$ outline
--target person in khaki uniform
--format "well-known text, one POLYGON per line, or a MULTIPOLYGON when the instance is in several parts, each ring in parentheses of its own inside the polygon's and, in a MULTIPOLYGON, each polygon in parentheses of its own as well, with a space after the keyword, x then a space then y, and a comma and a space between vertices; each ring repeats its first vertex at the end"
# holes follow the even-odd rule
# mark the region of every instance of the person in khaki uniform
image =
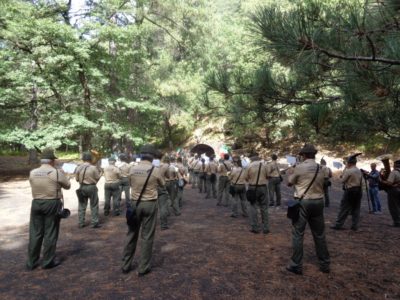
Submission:
POLYGON ((393 227, 400 227, 400 157, 394 163, 394 169, 389 175, 386 181, 383 182, 389 186, 388 193, 388 203, 389 211, 391 215, 393 222, 393 227))
POLYGON ((99 180, 101 176, 99 169, 95 166, 91 164, 92 156, 90 152, 86 152, 82 154, 82 159, 84 163, 77 167, 75 174, 75 178, 80 184, 77 194, 79 203, 78 208, 79 228, 83 228, 85 225, 85 217, 88 201, 90 198, 91 222, 91 228, 100 228, 98 212, 99 210, 99 205, 98 190, 96 185, 99 180))
POLYGON ((277 157, 278 158, 276 154, 272 154, 271 159, 272 157, 272 163, 271 161, 268 165, 267 163, 268 180, 269 202, 269 206, 274 207, 276 203, 276 209, 277 208, 279 208, 281 204, 281 183, 282 179, 277 161, 277 157), (274 200, 276 194, 276 202, 274 200))
POLYGON ((200 158, 196 158, 192 163, 193 176, 192 183, 192 188, 195 188, 199 186, 200 184, 199 180, 200 181, 201 163, 200 158))
POLYGON ((248 217, 246 199, 246 185, 245 187, 246 182, 244 177, 245 173, 241 162, 240 157, 233 157, 234 166, 231 172, 229 177, 231 184, 234 188, 234 193, 231 217, 237 218, 239 214, 238 211, 239 201, 240 201, 242 212, 243 217, 248 217))
POLYGON ((151 262, 153 245, 157 220, 157 208, 158 188, 166 185, 159 173, 160 169, 152 167, 152 161, 157 152, 155 148, 151 145, 144 145, 141 150, 142 157, 138 165, 134 166, 131 170, 130 175, 132 204, 135 206, 144 186, 145 182, 151 171, 153 169, 139 203, 136 208, 136 214, 139 224, 135 231, 129 230, 127 237, 127 242, 123 252, 123 256, 122 273, 128 273, 131 269, 134 256, 136 249, 140 228, 142 228, 141 233, 141 255, 139 261, 138 272, 138 276, 143 276, 151 271, 151 262))
POLYGON ((324 170, 324 192, 325 206, 327 209, 330 205, 329 190, 330 185, 331 187, 331 183, 330 179, 332 178, 332 172, 331 170, 327 165, 326 161, 323 159, 321 159, 320 164, 325 167, 324 170))
POLYGON ((123 192, 125 195, 125 201, 126 203, 130 203, 130 187, 129 178, 128 178, 131 166, 129 163, 128 157, 127 155, 123 153, 124 154, 120 154, 119 159, 120 159, 122 163, 119 167, 121 174, 120 185, 121 183, 121 197, 123 192))
MULTIPOLYGON (((178 157, 177 160, 176 168, 178 169, 178 180, 183 183, 186 175, 186 169, 182 161, 182 157, 178 157)), ((178 204, 178 205, 180 209, 183 205, 183 194, 184 186, 182 185, 183 186, 178 185, 178 187, 176 201, 178 204)))
POLYGON ((202 157, 201 161, 199 177, 199 193, 207 193, 206 182, 206 174, 207 176, 206 168, 207 164, 206 166, 205 159, 203 158, 202 157))
POLYGON ((247 199, 250 203, 249 207, 249 211, 250 223, 251 227, 250 232, 257 234, 260 233, 260 226, 258 222, 257 211, 257 205, 260 209, 263 228, 263 234, 269 234, 268 210, 267 177, 267 171, 265 166, 262 162, 260 158, 257 153, 251 153, 250 158, 251 162, 244 172, 244 178, 247 183, 248 181, 248 190, 256 190, 256 198, 254 202, 250 202, 250 200, 251 199, 247 199), (257 184, 257 176, 259 179, 257 184))
POLYGON ((120 186, 121 172, 119 168, 115 166, 116 160, 114 157, 108 158, 109 164, 104 170, 105 183, 104 186, 105 197, 104 210, 104 216, 108 216, 110 212, 111 197, 113 200, 113 216, 119 216, 121 212, 120 210, 121 192, 120 186))
POLYGON ((217 181, 218 164, 214 161, 214 156, 211 156, 210 159, 209 163, 207 164, 205 169, 206 175, 207 194, 205 198, 207 199, 211 198, 211 192, 215 200, 217 197, 216 185, 217 181))
POLYGON ((165 180, 166 182, 166 186, 170 199, 170 206, 174 212, 175 216, 179 216, 181 214, 180 211, 179 204, 177 200, 178 188, 178 177, 179 179, 178 170, 173 163, 175 163, 175 159, 174 157, 170 157, 166 162, 168 161, 168 168, 166 174, 165 180))
POLYGON ((295 199, 299 199, 303 197, 300 203, 300 212, 298 220, 292 224, 292 239, 293 253, 289 263, 286 268, 290 272, 301 275, 303 270, 302 266, 303 252, 303 242, 306 225, 309 224, 313 237, 321 272, 330 273, 330 256, 327 247, 325 236, 324 205, 323 193, 324 175, 324 166, 318 165, 315 161, 316 148, 310 144, 306 144, 300 151, 300 155, 304 158, 303 162, 297 165, 288 175, 288 186, 294 186, 294 195, 295 199), (312 181, 315 176, 314 183, 312 181))
POLYGON ((190 154, 190 158, 188 159, 187 163, 189 174, 189 184, 193 184, 193 178, 194 180, 193 171, 193 164, 197 158, 197 154, 190 154))
POLYGON ((221 161, 218 167, 218 172, 219 176, 218 183, 218 197, 217 206, 223 205, 224 206, 228 206, 230 201, 229 187, 230 185, 229 177, 228 176, 233 166, 231 162, 229 160, 229 154, 224 154, 224 160, 221 160, 221 161), (226 203, 222 204, 224 198, 226 203))
POLYGON ((42 151, 40 167, 32 170, 29 177, 33 198, 31 208, 29 228, 29 234, 28 257, 26 265, 28 270, 34 270, 38 265, 42 244, 43 242, 43 250, 42 267, 45 269, 53 268, 59 265, 60 261, 56 260, 55 256, 60 224, 60 218, 58 214, 62 206, 61 200, 62 196, 61 188, 70 189, 70 184, 69 180, 62 171, 55 168, 55 161, 56 157, 53 149, 47 148, 42 151))
POLYGON ((357 158, 356 157, 361 154, 357 154, 348 157, 347 161, 346 168, 341 176, 341 181, 343 185, 344 191, 343 196, 341 200, 340 208, 335 224, 331 228, 336 230, 340 230, 343 226, 348 215, 351 214, 352 216, 352 223, 351 230, 358 231, 358 225, 360 218, 360 210, 362 195, 362 186, 363 176, 361 170, 356 167, 357 158))
MULTIPOLYGON (((161 230, 165 230, 169 228, 168 225, 168 216, 171 214, 169 213, 170 199, 169 194, 167 190, 165 185, 158 187, 158 207, 160 211, 160 222, 161 230)), ((164 181, 165 183, 166 178, 166 174, 168 170, 168 164, 160 162, 159 166, 157 167, 159 175, 164 181)), ((163 155, 160 151, 156 151, 155 158, 160 161, 163 155)))

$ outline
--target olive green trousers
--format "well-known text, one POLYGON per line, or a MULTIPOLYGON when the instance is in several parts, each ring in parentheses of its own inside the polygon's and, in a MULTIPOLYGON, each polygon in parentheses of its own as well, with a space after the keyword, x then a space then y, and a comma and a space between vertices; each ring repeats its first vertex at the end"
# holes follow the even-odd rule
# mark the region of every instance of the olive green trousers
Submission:
POLYGON ((41 249, 43 244, 43 249, 42 266, 45 267, 49 265, 55 258, 56 246, 59 234, 60 220, 57 214, 61 206, 61 202, 59 199, 43 200, 37 199, 32 201, 29 228, 29 240, 28 251, 27 268, 32 269, 38 265, 41 249))

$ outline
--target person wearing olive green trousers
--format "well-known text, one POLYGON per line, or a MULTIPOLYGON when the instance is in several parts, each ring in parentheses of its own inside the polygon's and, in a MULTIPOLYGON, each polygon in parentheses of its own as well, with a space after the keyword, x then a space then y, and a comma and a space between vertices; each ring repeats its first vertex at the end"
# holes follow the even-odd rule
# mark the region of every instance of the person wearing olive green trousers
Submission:
POLYGON ((305 160, 289 172, 288 183, 289 186, 294 186, 294 195, 295 199, 301 199, 300 206, 299 219, 292 221, 292 244, 293 250, 291 258, 285 270, 301 276, 303 272, 303 243, 305 231, 308 222, 313 236, 316 252, 318 259, 321 273, 330 273, 330 257, 327 246, 325 235, 324 206, 324 193, 323 189, 325 173, 325 167, 318 165, 315 161, 316 148, 312 144, 307 144, 300 150, 300 154, 305 160))
POLYGON ((152 161, 156 151, 154 147, 150 145, 144 145, 141 150, 142 157, 138 165, 132 167, 130 174, 131 190, 131 198, 136 209, 135 211, 138 225, 132 229, 130 226, 127 238, 127 242, 124 249, 123 254, 122 272, 126 273, 130 272, 137 245, 140 232, 141 254, 138 267, 138 276, 143 276, 151 271, 151 267, 152 251, 155 234, 155 230, 157 221, 157 200, 158 194, 157 189, 164 186, 165 182, 159 173, 159 168, 152 167, 152 161), (146 179, 148 184, 145 186, 146 179), (140 196, 140 201, 138 202, 140 196))
POLYGON ((54 169, 56 157, 53 150, 48 148, 42 151, 41 160, 41 167, 31 171, 29 179, 32 191, 32 197, 33 197, 31 209, 29 231, 28 259, 26 264, 27 270, 34 270, 38 265, 41 249, 43 244, 42 268, 46 269, 52 268, 59 265, 60 261, 56 260, 55 256, 60 224, 60 218, 58 215, 62 204, 61 200, 62 196, 61 188, 70 189, 70 183, 68 179, 61 170, 54 169))
POLYGON ((229 191, 230 181, 228 176, 233 166, 233 165, 229 160, 229 154, 224 154, 224 159, 220 161, 220 163, 218 167, 218 175, 219 173, 218 183, 217 206, 224 205, 222 206, 228 206, 230 203, 230 196, 229 191), (223 199, 225 199, 225 203, 223 204, 223 199))
POLYGON ((119 168, 115 166, 116 161, 115 157, 110 157, 108 160, 110 165, 104 168, 104 172, 105 181, 104 188, 105 197, 104 210, 104 215, 107 216, 109 215, 111 207, 111 199, 112 197, 113 208, 112 206, 114 216, 119 216, 121 212, 120 208, 121 196, 121 191, 120 187, 121 183, 121 172, 119 168))
POLYGON ((91 220, 91 228, 97 228, 101 227, 99 224, 99 217, 98 215, 99 207, 98 190, 96 185, 99 180, 101 175, 97 167, 91 164, 92 156, 90 152, 84 152, 82 158, 84 163, 77 167, 75 174, 76 181, 80 182, 80 187, 77 191, 77 194, 79 203, 78 208, 79 228, 83 228, 85 225, 85 218, 86 210, 88 202, 90 198, 91 220))
POLYGON ((121 153, 119 157, 122 163, 119 167, 119 168, 121 172, 121 201, 122 199, 122 194, 126 195, 125 196, 125 201, 126 203, 130 203, 130 185, 128 175, 129 177, 129 172, 131 167, 129 164, 129 160, 127 155, 125 153, 121 153))

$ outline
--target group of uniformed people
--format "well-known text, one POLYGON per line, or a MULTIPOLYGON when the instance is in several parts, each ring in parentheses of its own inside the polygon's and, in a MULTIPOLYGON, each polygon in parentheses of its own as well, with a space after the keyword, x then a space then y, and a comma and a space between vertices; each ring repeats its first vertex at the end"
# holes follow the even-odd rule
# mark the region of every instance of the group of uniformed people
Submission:
MULTIPOLYGON (((277 162, 277 156, 272 154, 272 162, 264 163, 256 152, 251 153, 248 165, 244 168, 241 157, 235 157, 231 160, 227 154, 217 163, 214 157, 209 157, 207 164, 205 158, 195 154, 188 159, 185 157, 165 156, 161 163, 162 153, 149 144, 141 148, 141 160, 137 163, 130 164, 125 153, 119 157, 122 163, 117 168, 114 157, 109 159, 109 166, 104 169, 105 183, 105 198, 104 215, 110 215, 112 198, 112 211, 115 216, 121 215, 121 193, 125 191, 125 200, 127 204, 135 206, 139 227, 129 231, 126 245, 124 249, 122 270, 125 274, 130 271, 141 227, 141 256, 139 262, 138 275, 143 276, 151 271, 152 248, 157 220, 157 211, 160 210, 160 224, 162 230, 168 229, 168 217, 173 213, 179 217, 183 201, 182 195, 188 173, 192 188, 198 188, 200 193, 206 193, 206 199, 213 197, 219 206, 227 206, 232 203, 232 218, 238 218, 240 204, 243 217, 249 216, 251 233, 269 233, 268 206, 281 206, 280 184, 283 180, 277 162), (261 225, 258 221, 258 208, 261 214, 261 225)), ((300 204, 299 218, 293 222, 292 238, 293 254, 286 269, 296 274, 302 274, 303 240, 306 224, 310 225, 314 240, 321 271, 326 273, 330 271, 330 259, 325 237, 324 207, 330 205, 326 198, 327 182, 332 175, 324 163, 319 164, 315 161, 316 149, 313 145, 306 144, 300 151, 301 162, 287 170, 288 178, 288 185, 294 187, 294 197, 300 204)), ((31 208, 30 229, 27 268, 31 270, 38 266, 41 247, 43 242, 43 268, 53 268, 61 263, 54 258, 60 222, 59 212, 62 207, 62 195, 61 188, 70 189, 69 180, 62 171, 55 168, 55 157, 53 149, 45 149, 42 153, 41 167, 31 171, 30 178, 33 199, 31 208)), ((91 227, 99 228, 97 183, 101 176, 101 170, 91 163, 92 158, 89 152, 82 155, 83 164, 76 168, 75 177, 80 186, 77 192, 79 203, 79 227, 85 227, 85 212, 90 199, 91 217, 91 227)), ((354 154, 348 158, 346 168, 341 177, 345 191, 340 206, 340 210, 333 229, 341 229, 348 215, 352 215, 352 230, 358 230, 363 173, 356 167, 357 158, 354 154)), ((400 158, 394 162, 394 169, 387 178, 389 209, 395 226, 400 228, 400 158)))

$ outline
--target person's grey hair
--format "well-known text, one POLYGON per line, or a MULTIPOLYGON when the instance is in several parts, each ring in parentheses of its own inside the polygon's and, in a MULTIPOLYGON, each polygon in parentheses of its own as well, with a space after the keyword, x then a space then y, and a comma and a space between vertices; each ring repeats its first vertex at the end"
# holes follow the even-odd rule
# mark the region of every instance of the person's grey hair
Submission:
POLYGON ((54 160, 50 159, 42 159, 40 160, 41 164, 48 164, 52 162, 54 160))

